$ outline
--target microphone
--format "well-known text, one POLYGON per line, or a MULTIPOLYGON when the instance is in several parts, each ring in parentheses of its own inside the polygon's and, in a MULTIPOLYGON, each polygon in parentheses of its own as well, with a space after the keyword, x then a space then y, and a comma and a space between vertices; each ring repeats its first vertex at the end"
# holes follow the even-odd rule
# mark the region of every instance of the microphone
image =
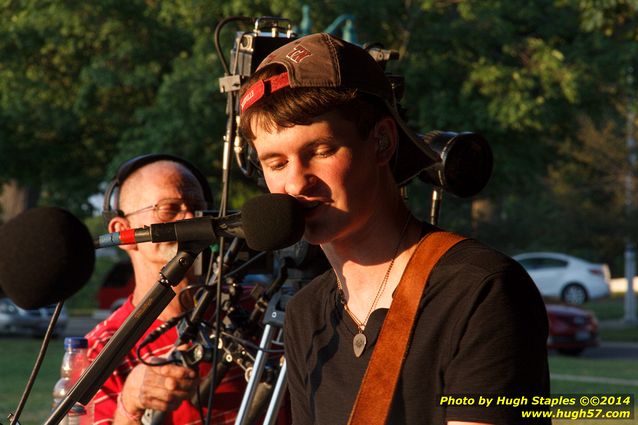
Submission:
POLYGON ((67 299, 81 289, 88 281, 93 271, 95 262, 95 253, 90 233, 84 224, 68 211, 55 207, 38 207, 26 211, 10 220, 0 227, 0 245, 3 251, 0 257, 0 286, 7 297, 23 309, 34 309, 54 304, 67 299))
POLYGON ((99 236, 94 242, 95 248, 101 248, 127 244, 132 244, 146 242, 158 242, 214 241, 220 237, 238 237, 243 238, 251 249, 259 251, 270 251, 284 248, 293 244, 302 238, 305 226, 302 206, 294 197, 284 194, 265 194, 250 199, 241 207, 241 212, 222 217, 215 217, 207 216, 165 223, 152 224, 141 228, 131 229, 99 236))
POLYGON ((221 236, 245 238, 241 223, 241 213, 237 213, 219 218, 207 216, 164 223, 152 224, 148 226, 101 235, 94 241, 95 248, 103 248, 122 245, 149 242, 159 243, 164 242, 187 241, 212 241, 221 236))

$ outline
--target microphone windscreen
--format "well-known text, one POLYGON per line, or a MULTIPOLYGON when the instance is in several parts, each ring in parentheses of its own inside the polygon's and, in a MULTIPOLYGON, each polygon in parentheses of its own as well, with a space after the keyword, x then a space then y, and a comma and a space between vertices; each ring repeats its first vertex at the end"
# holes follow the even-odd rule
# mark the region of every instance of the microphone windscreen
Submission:
POLYGON ((39 308, 67 299, 84 286, 92 274, 95 262, 95 253, 91 236, 85 225, 77 218, 67 211, 56 207, 38 207, 26 211, 0 226, 0 286, 6 295, 16 304, 25 309, 39 308))
POLYGON ((247 245, 253 250, 262 251, 278 250, 289 246, 300 240, 305 230, 305 223, 302 206, 294 197, 284 194, 267 194, 248 199, 241 209, 241 219, 247 245))

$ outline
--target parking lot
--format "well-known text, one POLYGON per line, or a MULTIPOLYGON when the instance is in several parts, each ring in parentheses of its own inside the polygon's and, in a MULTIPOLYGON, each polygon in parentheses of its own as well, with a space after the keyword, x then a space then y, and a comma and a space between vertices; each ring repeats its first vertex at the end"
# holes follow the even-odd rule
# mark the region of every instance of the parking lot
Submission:
POLYGON ((83 336, 102 320, 91 316, 70 316, 67 326, 63 334, 65 336, 83 336))

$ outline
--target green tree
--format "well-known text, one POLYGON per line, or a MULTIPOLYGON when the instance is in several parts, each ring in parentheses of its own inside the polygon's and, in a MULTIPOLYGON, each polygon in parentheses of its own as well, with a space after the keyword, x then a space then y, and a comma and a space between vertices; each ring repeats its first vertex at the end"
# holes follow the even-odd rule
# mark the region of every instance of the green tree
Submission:
MULTIPOLYGON (((225 96, 219 92, 218 79, 224 72, 212 42, 216 24, 229 16, 279 15, 299 24, 303 4, 309 4, 314 31, 321 31, 341 14, 353 14, 359 42, 379 42, 400 52, 401 60, 388 63, 388 70, 406 76, 403 102, 412 126, 424 133, 432 129, 480 131, 490 141, 495 157, 495 172, 489 185, 475 200, 463 201, 446 196, 441 224, 475 235, 509 252, 532 248, 581 249, 585 246, 614 247, 618 238, 611 225, 592 218, 614 197, 587 185, 587 178, 606 178, 595 172, 580 172, 586 164, 573 154, 585 150, 609 122, 616 122, 627 91, 623 84, 626 67, 636 64, 636 5, 634 1, 554 0, 486 0, 481 2, 450 0, 366 0, 294 1, 233 0, 226 2, 184 1, 161 2, 111 0, 94 4, 40 0, 20 2, 5 0, 0 11, 0 55, 0 181, 35 188, 44 202, 66 206, 80 213, 89 213, 88 198, 122 160, 138 154, 163 151, 178 154, 198 164, 209 177, 214 189, 218 191, 227 114, 225 96), (574 238, 569 224, 594 222, 574 238), (590 208, 573 208, 589 199, 590 208), (592 132, 581 132, 585 122, 592 127, 592 132)), ((234 167, 230 203, 235 206, 257 189, 254 182, 242 178, 234 167)), ((249 26, 234 23, 220 33, 221 48, 228 60, 237 30, 250 30, 249 26)), ((429 201, 427 185, 417 183, 410 190, 415 203, 426 213, 429 201)))
POLYGON ((123 130, 134 125, 134 110, 152 102, 163 75, 170 70, 172 58, 188 47, 191 39, 189 34, 158 19, 161 10, 141 1, 111 1, 94 4, 65 1, 56 2, 34 0, 27 2, 6 2, 0 12, 3 23, 0 36, 0 53, 3 58, 0 71, 0 182, 15 178, 19 183, 39 188, 44 203, 65 205, 78 212, 87 209, 87 196, 95 192, 104 175, 105 166, 116 151, 116 144, 123 130))
MULTIPOLYGON (((579 209, 577 219, 565 210, 567 202, 564 192, 553 190, 556 170, 570 161, 572 151, 581 147, 585 140, 578 137, 584 118, 597 127, 618 117, 616 106, 624 93, 616 89, 624 73, 618 69, 631 62, 635 49, 624 36, 610 37, 605 29, 587 24, 589 2, 543 1, 531 2, 511 1, 457 2, 432 0, 420 2, 421 16, 416 25, 421 30, 412 32, 404 59, 407 79, 406 104, 412 107, 413 124, 425 130, 434 128, 481 131, 491 143, 496 158, 493 179, 480 197, 489 200, 491 213, 478 223, 469 223, 474 207, 448 198, 442 216, 443 224, 473 232, 493 245, 512 253, 527 249, 592 250, 601 246, 600 235, 606 232, 611 238, 603 246, 612 246, 610 226, 581 226, 579 238, 569 239, 570 233, 564 231, 569 224, 589 222, 596 206, 601 209, 600 198, 591 193, 592 209, 579 209), (567 149, 561 148, 566 142, 572 145, 567 149)), ((632 7, 605 11, 606 22, 628 22, 633 20, 632 7)))

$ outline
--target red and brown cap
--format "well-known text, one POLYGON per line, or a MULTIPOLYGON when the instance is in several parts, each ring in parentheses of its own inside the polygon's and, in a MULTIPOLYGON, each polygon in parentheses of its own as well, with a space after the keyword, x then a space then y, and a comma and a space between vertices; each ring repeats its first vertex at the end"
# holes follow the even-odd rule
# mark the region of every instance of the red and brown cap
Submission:
POLYGON ((258 70, 272 64, 280 64, 286 68, 286 72, 257 82, 248 88, 240 99, 241 112, 245 111, 261 99, 285 87, 296 88, 350 88, 381 98, 397 122, 400 138, 395 160, 394 175, 398 184, 405 184, 426 167, 441 160, 439 155, 429 148, 418 135, 408 128, 398 112, 391 84, 382 68, 366 50, 332 35, 324 33, 317 33, 299 38, 275 50, 264 59, 259 66, 258 70))

